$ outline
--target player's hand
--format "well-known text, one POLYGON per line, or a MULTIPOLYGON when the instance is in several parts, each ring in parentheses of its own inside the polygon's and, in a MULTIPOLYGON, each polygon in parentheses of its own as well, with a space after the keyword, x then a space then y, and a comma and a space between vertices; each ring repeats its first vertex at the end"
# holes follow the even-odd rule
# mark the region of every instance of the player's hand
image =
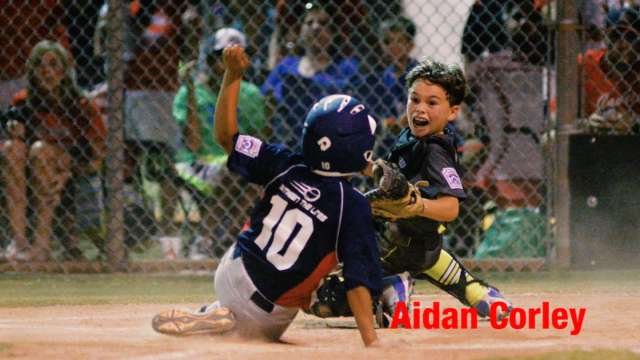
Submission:
POLYGON ((237 45, 232 45, 225 48, 223 52, 223 62, 226 70, 231 76, 236 77, 241 77, 246 69, 249 67, 250 63, 249 59, 245 52, 243 48, 237 45))
POLYGON ((405 348, 410 345, 410 342, 409 342, 405 340, 391 339, 387 339, 383 340, 379 338, 377 340, 365 347, 370 348, 379 348, 398 349, 405 348))
POLYGON ((365 346, 365 347, 370 348, 380 348, 385 347, 385 346, 382 341, 379 338, 377 339, 371 343, 365 346))

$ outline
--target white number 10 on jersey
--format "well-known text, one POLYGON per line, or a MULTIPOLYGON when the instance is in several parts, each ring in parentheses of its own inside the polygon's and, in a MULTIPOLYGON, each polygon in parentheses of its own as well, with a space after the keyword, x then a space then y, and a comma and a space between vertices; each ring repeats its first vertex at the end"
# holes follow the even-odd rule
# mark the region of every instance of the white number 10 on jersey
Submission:
POLYGON ((269 245, 269 241, 273 233, 273 240, 267 251, 266 259, 270 262, 279 270, 285 270, 290 268, 295 263, 310 237, 314 228, 312 219, 307 214, 296 208, 285 211, 287 207, 287 203, 281 196, 275 195, 270 200, 272 207, 269 213, 263 220, 263 225, 262 230, 255 242, 258 247, 263 250, 269 245), (296 225, 300 225, 300 229, 293 239, 289 240, 295 230, 296 225), (277 223, 277 226, 274 233, 274 227, 277 223))

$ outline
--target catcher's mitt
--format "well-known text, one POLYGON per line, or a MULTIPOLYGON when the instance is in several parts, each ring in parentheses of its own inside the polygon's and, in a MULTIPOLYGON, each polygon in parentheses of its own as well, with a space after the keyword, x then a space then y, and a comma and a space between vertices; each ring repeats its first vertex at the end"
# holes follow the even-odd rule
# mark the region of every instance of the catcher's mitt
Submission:
POLYGON ((395 221, 399 219, 420 216, 424 209, 419 187, 428 185, 428 181, 420 181, 415 184, 409 183, 396 165, 379 159, 375 164, 373 170, 374 179, 379 187, 370 191, 365 194, 370 203, 372 210, 373 216, 389 221, 395 221))

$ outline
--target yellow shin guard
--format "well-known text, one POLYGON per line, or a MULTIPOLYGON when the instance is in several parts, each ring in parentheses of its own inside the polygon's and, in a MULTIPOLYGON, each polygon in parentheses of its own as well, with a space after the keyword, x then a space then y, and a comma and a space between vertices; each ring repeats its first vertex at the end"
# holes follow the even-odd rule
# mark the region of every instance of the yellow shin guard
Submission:
POLYGON ((474 277, 469 274, 460 262, 444 250, 441 250, 439 258, 433 266, 424 272, 434 284, 457 298, 463 303, 473 306, 483 298, 489 289, 482 285, 480 281, 475 281, 474 277), (464 273, 464 279, 460 279, 464 273))

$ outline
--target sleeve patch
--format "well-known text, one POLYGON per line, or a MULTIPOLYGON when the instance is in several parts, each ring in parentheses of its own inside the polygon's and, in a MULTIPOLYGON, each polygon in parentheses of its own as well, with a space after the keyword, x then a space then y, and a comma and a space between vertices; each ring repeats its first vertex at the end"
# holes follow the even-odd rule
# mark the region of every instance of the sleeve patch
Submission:
POLYGON ((256 158, 258 156, 260 149, 262 145, 262 141, 259 139, 251 136, 243 135, 239 135, 239 136, 236 142, 235 149, 236 151, 245 155, 252 158, 256 158))
POLYGON ((463 187, 459 176, 455 168, 450 167, 446 167, 442 169, 442 174, 444 177, 447 183, 451 189, 463 189, 463 187))

